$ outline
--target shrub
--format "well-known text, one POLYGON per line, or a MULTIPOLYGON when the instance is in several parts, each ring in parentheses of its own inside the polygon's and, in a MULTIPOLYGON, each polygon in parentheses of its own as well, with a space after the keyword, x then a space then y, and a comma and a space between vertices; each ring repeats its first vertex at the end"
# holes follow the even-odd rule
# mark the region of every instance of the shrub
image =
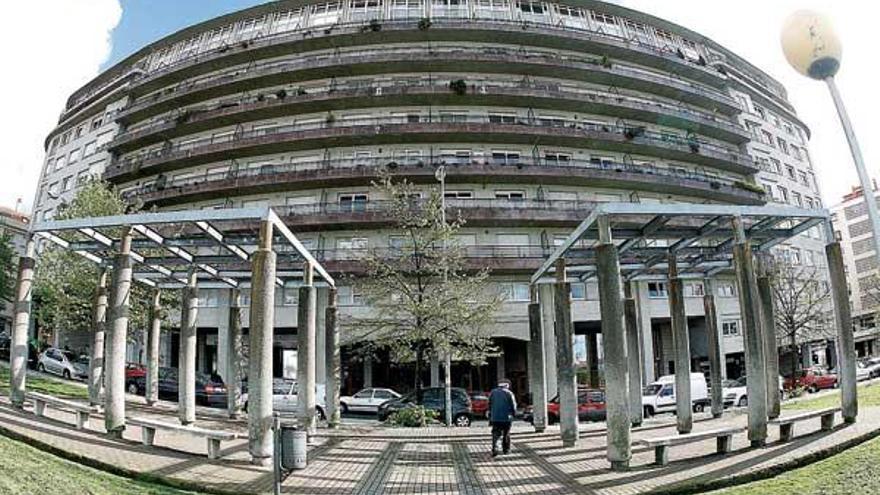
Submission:
POLYGON ((600 61, 600 64, 604 67, 610 69, 614 66, 613 65, 611 61, 607 55, 603 55, 600 61))
POLYGON ((376 19, 372 19, 369 24, 369 28, 371 31, 376 32, 380 31, 382 27, 380 22, 376 19))
POLYGON ((432 24, 430 19, 428 18, 421 18, 418 22, 418 29, 423 31, 426 30, 430 28, 432 24))
POLYGON ((422 406, 416 406, 399 410, 388 417, 386 423, 392 426, 403 427, 426 427, 428 423, 436 419, 437 415, 435 411, 429 410, 422 406))
POLYGON ((450 90, 451 90, 458 95, 462 95, 466 94, 467 89, 467 85, 465 81, 461 79, 450 81, 449 86, 450 90))

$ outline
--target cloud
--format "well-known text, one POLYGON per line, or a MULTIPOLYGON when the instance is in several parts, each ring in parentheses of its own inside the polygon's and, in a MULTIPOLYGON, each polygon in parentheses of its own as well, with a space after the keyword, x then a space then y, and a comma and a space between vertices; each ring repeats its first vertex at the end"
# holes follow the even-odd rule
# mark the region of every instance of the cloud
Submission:
POLYGON ((31 207, 45 154, 43 146, 44 138, 56 124, 67 97, 74 91, 98 74, 100 64, 109 56, 111 45, 111 32, 121 19, 122 9, 118 0, 30 0, 0 2, 0 18, 5 20, 0 36, 1 56, 5 66, 4 75, 0 80, 0 92, 3 96, 4 118, 0 123, 0 137, 2 141, 3 160, 0 164, 0 205, 13 206, 18 198, 22 198, 26 211, 31 207))

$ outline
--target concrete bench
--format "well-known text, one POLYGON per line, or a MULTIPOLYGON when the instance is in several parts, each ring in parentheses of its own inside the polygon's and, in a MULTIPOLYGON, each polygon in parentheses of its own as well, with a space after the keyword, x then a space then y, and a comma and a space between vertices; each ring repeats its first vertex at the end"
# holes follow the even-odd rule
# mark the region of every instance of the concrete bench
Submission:
POLYGON ((57 398, 46 394, 31 392, 27 392, 25 397, 34 403, 34 411, 37 417, 44 417, 46 407, 50 406, 60 410, 70 411, 76 413, 76 428, 80 430, 85 428, 92 414, 98 413, 98 408, 88 405, 69 400, 57 398))
POLYGON ((780 441, 786 442, 792 439, 794 434, 794 426, 796 422, 802 421, 818 417, 821 418, 821 431, 830 431, 833 427, 835 414, 841 411, 840 407, 829 408, 783 417, 776 418, 768 421, 769 425, 779 426, 780 441))
POLYGON ((207 441, 207 448, 208 458, 213 460, 219 458, 220 447, 221 441, 227 441, 235 439, 236 435, 231 432, 205 429, 192 426, 185 426, 177 424, 168 423, 151 419, 134 417, 126 419, 126 423, 132 425, 140 427, 142 431, 142 441, 143 445, 150 446, 154 445, 155 436, 157 430, 164 430, 185 433, 199 437, 204 437, 207 441))
POLYGON ((733 435, 745 431, 745 427, 734 427, 732 428, 725 428, 664 437, 659 437, 639 440, 634 443, 655 449, 655 463, 660 466, 668 465, 668 449, 672 446, 686 444, 695 442, 710 438, 717 438, 717 453, 729 453, 731 449, 733 435))

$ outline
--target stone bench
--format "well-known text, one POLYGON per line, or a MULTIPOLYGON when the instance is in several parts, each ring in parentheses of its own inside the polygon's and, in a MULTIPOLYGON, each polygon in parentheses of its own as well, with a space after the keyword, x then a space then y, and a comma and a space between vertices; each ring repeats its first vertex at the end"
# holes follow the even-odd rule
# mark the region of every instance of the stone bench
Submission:
POLYGON ((794 427, 796 422, 812 419, 817 417, 821 418, 821 431, 830 431, 833 427, 835 414, 841 411, 841 407, 832 407, 830 408, 822 409, 789 416, 776 418, 768 421, 769 425, 779 426, 780 441, 785 442, 791 440, 794 434, 794 427))
POLYGON ((76 428, 80 430, 84 429, 88 423, 91 415, 99 412, 97 407, 92 406, 80 403, 70 400, 62 399, 45 394, 33 392, 27 392, 25 396, 27 400, 33 401, 34 407, 34 411, 37 417, 44 417, 46 407, 50 406, 60 410, 70 411, 76 413, 76 428))
POLYGON ((142 431, 142 441, 143 445, 150 446, 154 445, 155 436, 157 430, 163 430, 186 433, 194 436, 206 438, 207 442, 207 448, 208 458, 213 460, 219 458, 220 447, 221 441, 227 441, 235 439, 236 435, 231 432, 215 430, 210 430, 202 428, 169 423, 151 419, 134 417, 125 419, 127 424, 140 427, 142 431))
POLYGON ((634 444, 640 444, 655 450, 655 464, 661 466, 668 464, 668 449, 672 446, 691 443, 711 438, 717 438, 717 453, 729 453, 731 449, 733 435, 745 431, 745 427, 734 427, 732 428, 724 428, 699 432, 638 440, 634 444))

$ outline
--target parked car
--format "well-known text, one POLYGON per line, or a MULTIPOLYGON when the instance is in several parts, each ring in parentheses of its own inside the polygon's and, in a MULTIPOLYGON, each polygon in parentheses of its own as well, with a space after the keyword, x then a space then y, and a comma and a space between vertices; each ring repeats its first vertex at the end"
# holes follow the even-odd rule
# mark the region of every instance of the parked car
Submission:
MULTIPOLYGON (((863 361, 856 361, 856 377, 857 381, 863 381, 867 380, 871 378, 871 373, 867 364, 863 361)), ((835 375, 839 375, 839 373, 835 367, 828 372, 835 375)))
MULTIPOLYGON (((297 388, 297 383, 294 379, 276 378, 273 381, 273 410, 282 413, 295 413, 298 411, 297 388)), ((322 420, 326 419, 326 414, 325 391, 324 385, 318 384, 316 387, 316 411, 318 418, 322 420)), ((246 380, 242 386, 242 401, 245 411, 247 411, 249 397, 246 380)))
MULTIPOLYGON (((745 407, 748 405, 747 389, 747 377, 743 376, 738 379, 733 381, 727 381, 722 393, 724 406, 728 407, 732 406, 745 407)), ((784 397, 783 378, 780 376, 778 380, 778 392, 780 395, 780 400, 784 397)))
MULTIPOLYGON (((196 403, 213 407, 225 407, 227 403, 227 393, 225 385, 219 377, 197 372, 196 377, 196 403)), ((158 394, 160 398, 177 401, 179 393, 179 376, 177 368, 160 367, 158 373, 158 394)), ((146 375, 141 375, 133 379, 127 387, 129 393, 143 395, 146 388, 146 375)))
POLYGON ((867 358, 862 362, 864 362, 869 373, 869 378, 876 378, 880 377, 880 357, 873 357, 871 358, 867 358))
POLYGON ((146 366, 136 363, 130 363, 126 363, 125 373, 125 377, 126 389, 132 389, 132 384, 136 378, 145 377, 146 375, 146 366))
POLYGON ((797 372, 794 380, 790 377, 786 378, 785 383, 785 388, 789 390, 793 388, 803 387, 810 392, 813 393, 823 389, 836 388, 838 384, 838 378, 836 374, 830 372, 820 368, 811 368, 797 372))
MULTIPOLYGON (((662 412, 675 412, 676 408, 675 387, 675 375, 665 375, 647 386, 643 392, 642 402, 645 416, 649 417, 662 412)), ((710 405, 707 382, 703 373, 691 372, 690 377, 691 399, 694 412, 701 412, 710 405)))
POLYGON ((52 373, 61 376, 67 379, 86 379, 88 376, 88 358, 80 359, 72 352, 50 347, 43 352, 39 357, 37 367, 38 371, 52 373))
POLYGON ((389 388, 366 388, 350 396, 346 396, 340 397, 340 409, 342 413, 353 412, 362 412, 377 413, 380 405, 387 401, 401 397, 401 394, 389 388))
MULTIPOLYGON (((582 388, 578 390, 578 419, 584 421, 604 421, 606 418, 606 409, 605 394, 603 390, 582 388)), ((560 416, 560 411, 559 396, 557 395, 548 401, 547 406, 547 418, 548 424, 553 424, 559 422, 560 416)), ((533 418, 534 411, 532 406, 529 406, 524 409, 523 420, 533 423, 534 417, 533 418)))
MULTIPOLYGON (((378 407, 378 420, 384 421, 395 412, 420 405, 437 413, 440 420, 445 422, 445 389, 441 386, 422 389, 420 395, 413 392, 398 398, 390 400, 378 407)), ((460 427, 470 426, 473 418, 473 411, 470 399, 466 391, 462 388, 452 387, 452 414, 453 424, 460 427)))
POLYGON ((473 414, 475 418, 489 418, 489 402, 488 393, 471 391, 468 394, 471 401, 473 414))

